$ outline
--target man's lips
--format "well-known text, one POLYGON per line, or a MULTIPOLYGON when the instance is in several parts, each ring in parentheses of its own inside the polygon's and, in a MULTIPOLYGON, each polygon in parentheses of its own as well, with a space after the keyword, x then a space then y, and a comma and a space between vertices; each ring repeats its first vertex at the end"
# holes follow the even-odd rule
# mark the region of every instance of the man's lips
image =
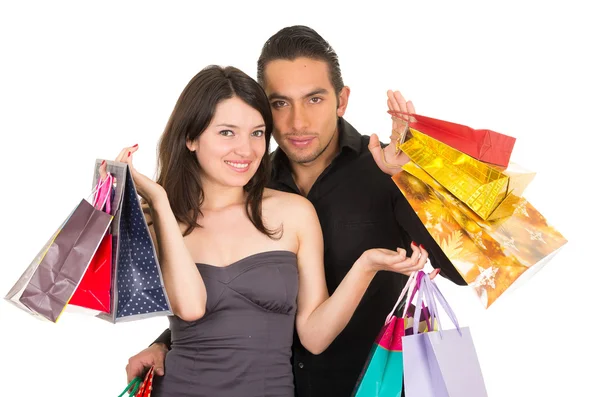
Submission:
POLYGON ((298 147, 305 147, 309 145, 316 138, 313 136, 295 136, 293 137, 288 137, 287 139, 293 146, 298 147))

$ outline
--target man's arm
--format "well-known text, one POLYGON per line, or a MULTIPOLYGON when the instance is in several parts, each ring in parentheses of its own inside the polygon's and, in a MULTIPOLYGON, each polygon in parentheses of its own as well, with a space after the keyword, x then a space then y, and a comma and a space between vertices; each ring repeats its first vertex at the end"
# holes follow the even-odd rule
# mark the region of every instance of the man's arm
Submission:
MULTIPOLYGON (((395 193, 394 206, 395 216, 399 226, 406 231, 410 238, 418 244, 422 244, 429 255, 430 262, 434 268, 439 268, 442 276, 447 279, 458 285, 467 285, 466 282, 427 230, 416 213, 401 192, 398 189, 395 193)), ((411 254, 407 252, 407 255, 411 254)))
POLYGON ((168 327, 151 345, 156 344, 163 344, 166 348, 170 350, 171 348, 171 331, 168 327))
POLYGON ((171 333, 170 329, 166 329, 151 345, 129 359, 126 367, 127 379, 129 383, 136 377, 144 377, 146 372, 150 367, 154 367, 155 373, 158 376, 164 376, 164 366, 166 355, 171 346, 171 333))

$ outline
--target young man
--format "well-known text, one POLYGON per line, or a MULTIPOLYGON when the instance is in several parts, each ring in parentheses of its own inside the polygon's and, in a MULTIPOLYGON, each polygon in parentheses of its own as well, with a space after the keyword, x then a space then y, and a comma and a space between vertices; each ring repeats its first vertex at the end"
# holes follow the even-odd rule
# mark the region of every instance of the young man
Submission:
MULTIPOLYGON (((376 247, 394 248, 400 246, 412 254, 410 245, 412 240, 426 248, 433 267, 440 269, 443 276, 462 286, 465 282, 434 241, 390 177, 406 159, 395 155, 393 145, 382 150, 376 137, 370 138, 359 134, 343 117, 348 103, 350 91, 343 83, 337 55, 328 43, 312 29, 302 26, 293 26, 280 30, 266 42, 259 59, 257 75, 271 102, 275 127, 273 135, 279 147, 273 153, 273 173, 270 187, 303 195, 311 201, 318 214, 324 235, 326 276, 329 292, 333 292, 349 270, 350 266, 365 250, 376 247)), ((399 274, 380 272, 374 279, 348 325, 326 351, 319 355, 313 355, 303 348, 296 336, 292 349, 296 392, 298 397, 346 397, 350 396, 376 337, 408 277, 399 274)), ((130 359, 127 369, 129 379, 140 374, 146 366, 157 365, 159 376, 163 370, 164 357, 170 342, 170 333, 168 329, 153 345, 130 359)), ((390 96, 389 106, 395 110, 414 111, 397 93, 390 96)))

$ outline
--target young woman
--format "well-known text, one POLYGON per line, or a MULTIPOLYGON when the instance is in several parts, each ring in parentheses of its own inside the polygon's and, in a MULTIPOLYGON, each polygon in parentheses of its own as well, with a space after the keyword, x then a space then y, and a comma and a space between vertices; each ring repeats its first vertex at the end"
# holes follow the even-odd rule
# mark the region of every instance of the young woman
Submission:
POLYGON ((139 149, 137 145, 123 149, 116 160, 129 163, 138 192, 148 204, 151 220, 150 225, 168 295, 174 314, 169 320, 172 333, 172 347, 166 356, 164 377, 156 377, 152 396, 245 396, 294 396, 290 357, 294 326, 303 345, 315 355, 325 350, 347 324, 376 272, 382 270, 408 274, 422 268, 427 259, 427 253, 413 244, 413 256, 407 259, 405 250, 370 249, 360 257, 332 296, 328 295, 324 274, 322 233, 314 207, 303 197, 266 188, 270 173, 269 145, 272 128, 272 118, 268 99, 259 84, 236 68, 209 66, 195 76, 180 95, 160 142, 157 183, 135 170, 132 165, 133 154, 139 149))

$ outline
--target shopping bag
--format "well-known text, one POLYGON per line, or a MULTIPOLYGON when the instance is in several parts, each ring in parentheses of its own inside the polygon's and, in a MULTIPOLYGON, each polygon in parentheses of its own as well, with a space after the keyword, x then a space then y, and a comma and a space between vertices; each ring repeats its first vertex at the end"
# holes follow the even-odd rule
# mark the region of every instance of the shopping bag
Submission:
POLYGON ((402 353, 402 338, 404 335, 404 321, 402 317, 398 317, 394 314, 399 304, 406 294, 414 278, 414 272, 410 277, 402 291, 394 307, 388 316, 383 327, 375 341, 368 358, 355 387, 352 396, 355 397, 364 397, 379 396, 384 397, 393 396, 395 397, 400 395, 402 388, 402 370, 403 366, 402 353), (382 389, 385 383, 386 389, 392 393, 382 394, 382 389))
MULTIPOLYGON (((110 312, 111 267, 112 257, 112 236, 109 231, 105 235, 78 287, 69 301, 69 305, 77 306, 101 312, 110 312)), ((113 184, 113 176, 109 173, 104 180, 98 182, 93 204, 96 209, 103 210, 110 214, 111 206, 109 198, 112 198, 113 184)))
MULTIPOLYGON (((387 317, 385 323, 374 344, 352 394, 353 397, 369 397, 373 396, 386 397, 397 397, 401 395, 403 382, 402 377, 403 364, 402 351, 402 338, 406 332, 413 333, 413 326, 414 305, 409 305, 417 290, 410 287, 414 284, 416 273, 413 272, 401 293, 394 307, 387 317), (399 314, 400 304, 406 295, 411 295, 404 307, 403 314, 399 314), (410 328, 406 325, 410 317, 410 328)), ((429 317, 428 308, 422 308, 417 332, 428 332, 433 326, 429 317)), ((420 273, 418 277, 423 277, 420 273)))
POLYGON ((388 112, 407 121, 410 116, 415 120, 408 123, 411 129, 415 130, 447 145, 480 161, 504 167, 509 165, 510 159, 516 139, 510 136, 487 129, 474 129, 468 126, 416 114, 412 114, 390 111, 388 112))
POLYGON ((406 397, 486 397, 487 393, 481 369, 469 327, 460 327, 455 315, 434 282, 425 276, 420 278, 420 286, 415 307, 417 317, 423 298, 427 301, 433 318, 439 322, 438 302, 446 312, 455 327, 450 329, 444 329, 441 325, 439 330, 418 334, 415 323, 413 335, 402 337, 404 360, 404 380, 406 397))
POLYGON ((112 216, 95 208, 86 199, 82 199, 53 236, 41 250, 5 298, 31 314, 35 314, 38 318, 56 322, 79 284, 112 220, 112 216))
MULTIPOLYGON (((161 271, 157 259, 156 251, 147 225, 143 213, 139 199, 128 164, 106 160, 106 171, 114 176, 114 195, 111 205, 111 209, 114 219, 110 231, 113 237, 112 268, 112 284, 110 300, 111 304, 110 313, 98 313, 98 317, 113 323, 159 316, 173 315, 165 289, 161 271)), ((102 160, 96 160, 93 182, 95 185, 99 177, 99 170, 102 160)))
POLYGON ((110 313, 110 308, 111 273, 112 271, 111 265, 112 259, 112 234, 106 233, 88 268, 75 292, 69 301, 69 305, 73 305, 101 312, 110 313))
POLYGON ((528 171, 513 163, 508 169, 503 170, 472 158, 465 154, 411 128, 413 136, 401 146, 402 151, 417 165, 485 220, 492 220, 510 215, 515 200, 522 196, 526 188, 535 177, 535 173, 528 171))
POLYGON ((147 372, 143 380, 139 377, 134 378, 126 387, 118 397, 151 397, 152 386, 153 382, 154 372, 154 366, 152 366, 147 372))
POLYGON ((492 221, 485 221, 452 195, 425 172, 410 162, 403 167, 404 171, 394 175, 393 180, 406 198, 428 231, 467 283, 474 289, 486 309, 509 289, 515 289, 544 267, 567 241, 564 236, 548 223, 544 216, 524 198, 520 198, 515 204, 511 216, 492 221))
POLYGON ((13 305, 40 320, 47 321, 48 320, 22 303, 21 303, 20 299, 29 282, 41 263, 47 252, 52 245, 57 236, 70 217, 70 215, 61 225, 44 245, 17 281, 4 298, 6 300, 13 305))
MULTIPOLYGON (((437 324, 431 317, 428 307, 423 305, 421 309, 420 322, 419 320, 418 331, 419 333, 423 332, 427 332, 433 329, 437 329, 437 324)), ((405 309, 404 313, 402 317, 404 321, 404 335, 412 335, 414 322, 415 310, 416 309, 414 304, 411 303, 406 306, 405 304, 405 309)))
POLYGON ((139 389, 136 395, 136 397, 151 397, 151 393, 153 388, 154 368, 155 367, 151 367, 144 378, 144 379, 140 385, 139 389))

